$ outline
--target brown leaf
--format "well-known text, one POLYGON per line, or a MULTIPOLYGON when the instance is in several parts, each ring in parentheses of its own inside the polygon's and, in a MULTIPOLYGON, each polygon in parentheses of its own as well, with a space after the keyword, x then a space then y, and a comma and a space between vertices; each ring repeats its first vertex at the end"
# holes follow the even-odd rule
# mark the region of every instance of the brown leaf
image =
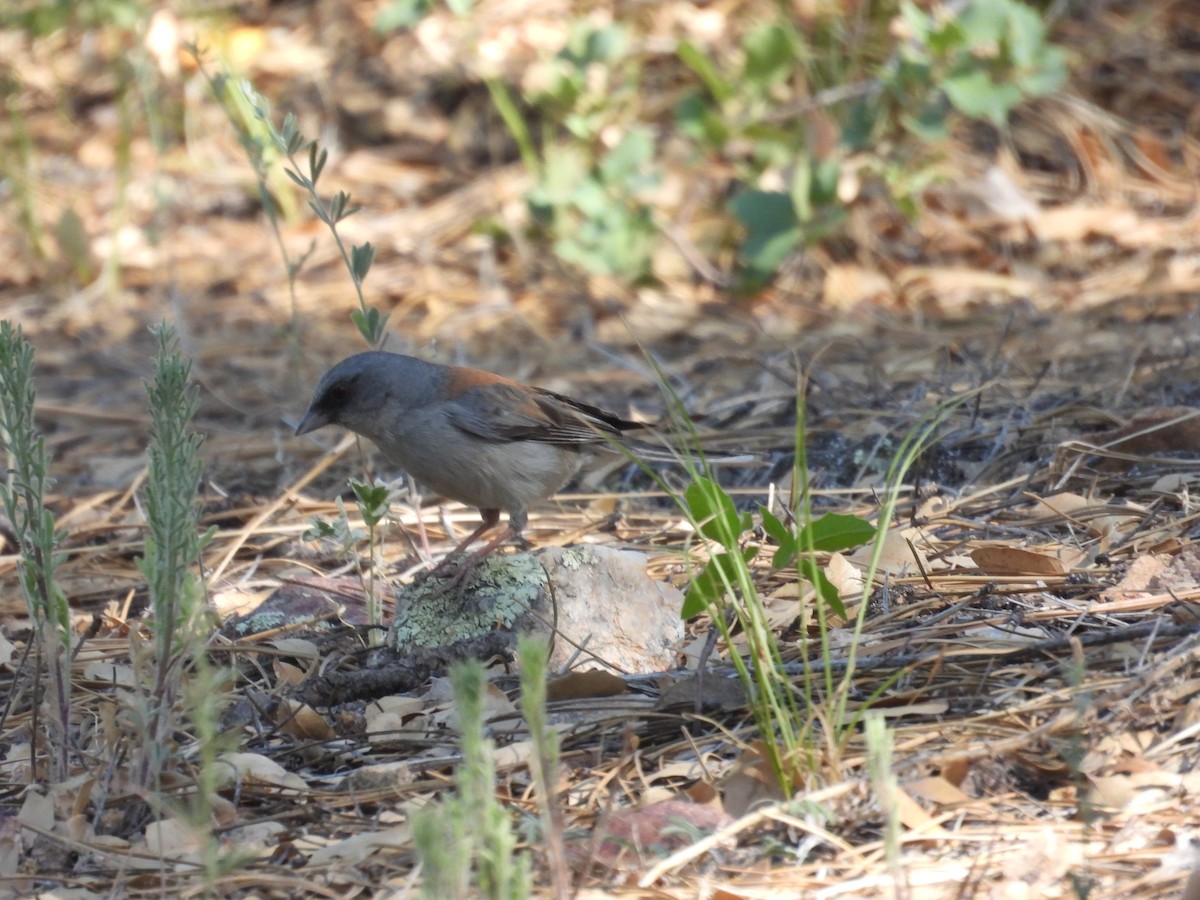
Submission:
POLYGON ((573 671, 559 678, 549 680, 546 685, 547 699, 551 701, 614 696, 628 692, 628 686, 622 678, 605 670, 594 669, 585 671, 573 671))
MULTIPOLYGON (((1064 576, 1070 571, 1070 564, 1065 560, 1049 553, 1002 545, 976 547, 970 551, 970 555, 975 564, 986 574, 995 575, 1028 575, 1042 577, 1064 576)), ((1083 558, 1080 553, 1077 558, 1083 558)))
POLYGON ((1200 451, 1200 409, 1184 406, 1175 406, 1149 410, 1131 419, 1128 424, 1120 428, 1093 436, 1090 443, 1123 453, 1145 455, 1159 455, 1167 453, 1186 453, 1195 457, 1200 451))
POLYGON ((291 704, 285 703, 279 706, 279 714, 285 718, 280 730, 289 735, 304 740, 324 741, 334 739, 336 735, 332 728, 324 717, 311 707, 307 705, 299 705, 294 711, 290 708, 291 704))

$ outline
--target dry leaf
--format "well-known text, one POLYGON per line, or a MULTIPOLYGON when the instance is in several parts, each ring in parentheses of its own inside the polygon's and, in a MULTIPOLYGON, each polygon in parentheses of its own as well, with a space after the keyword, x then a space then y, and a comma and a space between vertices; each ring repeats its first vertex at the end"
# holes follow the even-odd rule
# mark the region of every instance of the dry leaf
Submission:
POLYGON ((826 268, 822 291, 824 304, 835 309, 849 309, 867 301, 880 302, 889 307, 895 304, 896 293, 890 279, 880 271, 850 264, 834 264, 826 268))
MULTIPOLYGON (((982 572, 991 575, 1027 575, 1039 577, 1063 576, 1069 573, 1071 566, 1069 562, 1054 554, 1005 545, 988 545, 974 548, 970 551, 971 558, 982 572)), ((1077 562, 1083 558, 1083 552, 1070 551, 1077 562)))
POLYGON ((302 740, 319 741, 328 741, 336 738, 336 734, 325 718, 307 704, 296 705, 286 701, 279 706, 278 717, 281 722, 281 729, 284 733, 302 740))
POLYGON ((1061 519, 1074 520, 1075 515, 1082 510, 1094 507, 1096 503, 1078 494, 1069 492, 1060 492, 1047 497, 1032 497, 1032 507, 1028 515, 1032 522, 1046 522, 1061 519))
POLYGON ((225 785, 231 785, 236 781, 258 782, 298 791, 307 792, 307 785, 300 777, 284 769, 280 764, 265 756, 253 753, 229 753, 221 756, 219 761, 226 765, 218 768, 218 780, 225 775, 225 785))
POLYGON ((969 802, 970 798, 953 783, 943 776, 931 776, 904 783, 904 787, 912 794, 942 805, 955 805, 969 802))
MULTIPOLYGON (((169 818, 149 824, 144 833, 143 839, 147 852, 156 857, 180 860, 192 860, 197 858, 204 845, 204 837, 194 828, 174 818, 169 818)), ((146 862, 153 866, 153 859, 146 862)))
POLYGON ((862 571, 847 559, 845 555, 839 552, 831 553, 826 569, 826 574, 841 598, 854 598, 861 597, 864 585, 862 571))
POLYGON ((1101 596, 1106 602, 1146 595, 1150 592, 1150 585, 1167 567, 1170 561, 1168 557, 1155 555, 1144 555, 1136 558, 1130 563, 1121 580, 1115 585, 1102 592, 1101 596))
MULTIPOLYGON (((322 846, 312 852, 308 861, 308 865, 317 869, 338 862, 357 864, 364 862, 379 850, 403 851, 410 849, 412 839, 410 827, 406 823, 394 827, 377 831, 369 831, 357 834, 351 837, 322 846)), ((302 843, 297 841, 298 846, 302 843)))
POLYGON ((903 788, 897 787, 893 789, 893 798, 896 803, 896 813, 901 823, 911 831, 930 836, 945 834, 944 830, 928 812, 910 795, 903 788))
POLYGON ((629 687, 622 678, 605 670, 593 669, 585 671, 573 671, 559 678, 549 680, 546 685, 547 699, 551 701, 598 697, 616 696, 627 692, 629 687))
POLYGON ((748 750, 735 762, 733 771, 721 782, 724 809, 732 816, 740 817, 761 803, 779 801, 784 799, 778 782, 765 756, 765 748, 761 741, 754 741, 748 750))
POLYGON ((306 678, 306 674, 304 670, 285 660, 276 658, 273 663, 273 669, 278 682, 284 686, 293 687, 304 682, 306 678))
MULTIPOLYGON (((919 570, 918 561, 922 567, 926 562, 924 555, 918 546, 911 541, 920 534, 916 529, 890 529, 886 532, 878 564, 879 572, 893 575, 908 574, 919 570)), ((864 568, 869 565, 874 551, 873 543, 860 548, 850 555, 849 559, 864 568)))
MULTIPOLYGON (((48 794, 41 793, 38 789, 32 789, 26 792, 21 808, 17 815, 17 819, 21 824, 37 828, 43 831, 53 831, 55 819, 53 798, 48 794)), ((30 832, 24 836, 27 841, 34 841, 38 839, 37 832, 30 832)))
MULTIPOLYGON (((0 878, 10 879, 18 873, 23 843, 20 825, 18 817, 8 812, 0 813, 0 878)), ((18 887, 10 883, 9 889, 18 887)))
POLYGON ((1185 453, 1194 456, 1200 451, 1200 409, 1184 406, 1160 408, 1149 410, 1132 418, 1127 425, 1109 432, 1091 436, 1090 443, 1123 453, 1153 456, 1169 453, 1185 453))
POLYGON ((94 682, 120 687, 131 688, 137 684, 137 679, 131 668, 127 665, 119 665, 109 662, 98 661, 87 664, 84 668, 84 674, 87 679, 94 682))

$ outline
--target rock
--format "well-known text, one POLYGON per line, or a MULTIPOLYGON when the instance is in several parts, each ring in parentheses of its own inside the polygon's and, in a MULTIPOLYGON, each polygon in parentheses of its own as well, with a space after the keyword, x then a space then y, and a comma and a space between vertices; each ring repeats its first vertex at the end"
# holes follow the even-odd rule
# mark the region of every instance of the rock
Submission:
POLYGON ((492 554, 479 564, 462 587, 453 583, 453 573, 446 577, 429 577, 404 587, 397 595, 394 621, 389 631, 387 644, 401 651, 410 645, 436 647, 478 637, 497 628, 517 630, 522 617, 535 610, 547 581, 546 571, 531 553, 492 554))
POLYGON ((557 619, 548 603, 544 622, 537 622, 531 630, 551 635, 551 625, 558 631, 552 636, 551 669, 562 669, 573 657, 586 664, 600 662, 625 673, 660 672, 675 667, 675 654, 684 637, 684 624, 680 616, 683 594, 670 584, 654 581, 645 574, 645 554, 597 545, 586 545, 569 548, 547 548, 537 554, 546 571, 557 607, 557 619))
POLYGON ((679 615, 683 595, 669 584, 655 582, 646 575, 644 554, 587 544, 571 548, 547 548, 535 554, 525 553, 492 556, 479 565, 461 591, 447 579, 429 579, 401 590, 387 644, 400 652, 411 646, 437 646, 473 638, 496 629, 545 634, 552 641, 550 669, 563 669, 570 663, 587 668, 606 667, 629 673, 658 672, 675 666, 675 649, 683 639, 684 627, 679 615))

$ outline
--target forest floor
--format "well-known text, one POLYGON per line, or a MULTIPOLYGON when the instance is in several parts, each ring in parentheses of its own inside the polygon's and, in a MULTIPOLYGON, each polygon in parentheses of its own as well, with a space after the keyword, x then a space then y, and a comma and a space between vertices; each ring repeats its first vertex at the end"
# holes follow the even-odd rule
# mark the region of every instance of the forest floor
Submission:
MULTIPOLYGON (((346 240, 379 248, 367 285, 371 303, 391 312, 389 349, 487 369, 653 422, 668 411, 649 354, 717 449, 749 448, 768 462, 722 476, 746 508, 790 495, 799 385, 804 383, 808 473, 816 509, 874 517, 895 446, 947 398, 967 395, 907 476, 847 687, 854 703, 885 711, 893 741, 894 793, 881 803, 859 730, 835 727, 820 677, 807 710, 813 764, 792 798, 769 785, 744 703, 697 711, 657 706, 645 693, 553 700, 562 745, 558 800, 572 884, 580 896, 761 897, 1159 897, 1177 894, 1200 865, 1200 519, 1189 493, 1200 481, 1200 134, 1195 111, 1200 14, 1187 3, 1106 4, 1058 29, 1067 45, 1111 48, 1078 67, 1067 92, 1022 107, 1001 140, 955 142, 912 222, 866 196, 851 207, 843 245, 813 247, 762 292, 740 298, 694 272, 681 252, 653 288, 577 274, 540 249, 474 226, 516 214, 529 179, 510 153, 491 154, 502 133, 482 84, 406 116, 393 102, 421 76, 422 46, 411 35, 382 39, 339 3, 271 4, 236 32, 256 48, 242 70, 309 134, 334 134, 325 190, 346 189, 363 208, 344 224, 346 240)), ((223 617, 244 611, 301 576, 329 577, 356 593, 346 557, 302 537, 314 515, 332 519, 349 477, 384 471, 375 450, 328 431, 293 437, 317 379, 336 360, 366 347, 348 319, 357 301, 328 233, 307 220, 285 227, 282 240, 297 254, 316 242, 294 296, 237 140, 194 69, 176 73, 173 116, 187 137, 162 152, 138 126, 128 141, 114 82, 76 34, 39 39, 3 31, 0 47, 29 86, 22 118, 33 153, 31 221, 10 192, 0 230, 0 314, 20 324, 37 351, 38 414, 56 482, 51 500, 67 556, 59 576, 86 639, 76 659, 80 778, 31 804, 28 621, 10 532, 0 529, 0 679, 10 697, 0 725, 0 891, 180 896, 207 885, 201 851, 209 837, 181 828, 168 839, 129 812, 145 799, 117 788, 132 721, 111 711, 145 607, 141 510, 153 323, 175 326, 200 391, 203 523, 217 527, 201 567, 209 597, 223 617)), ((245 863, 215 879, 219 894, 340 897, 413 886, 419 876, 407 811, 447 791, 457 750, 437 683, 405 693, 407 715, 377 723, 390 698, 369 697, 314 711, 298 699, 305 680, 325 663, 313 642, 276 634, 234 641, 225 649, 240 673, 226 706, 258 711, 237 727, 243 754, 278 765, 248 766, 213 825, 222 845, 249 851, 245 863), (386 786, 354 780, 357 770, 389 764, 386 786)), ((689 532, 677 507, 635 468, 587 476, 533 511, 528 536, 538 545, 585 541, 641 550, 653 575, 686 587, 689 532)), ((797 574, 771 570, 763 553, 759 586, 788 663, 817 656, 797 574)), ((427 498, 423 525, 437 555, 472 526, 476 512, 427 498)), ((400 502, 381 553, 388 572, 414 564, 415 514, 400 502)), ((527 758, 502 755, 497 792, 532 818, 527 758)), ((192 777, 191 735, 179 735, 178 784, 192 777)), ((831 658, 845 662, 850 624, 835 624, 831 658)), ((540 853, 534 872, 547 891, 552 873, 540 853)), ((741 647, 717 645, 715 666, 741 647)))

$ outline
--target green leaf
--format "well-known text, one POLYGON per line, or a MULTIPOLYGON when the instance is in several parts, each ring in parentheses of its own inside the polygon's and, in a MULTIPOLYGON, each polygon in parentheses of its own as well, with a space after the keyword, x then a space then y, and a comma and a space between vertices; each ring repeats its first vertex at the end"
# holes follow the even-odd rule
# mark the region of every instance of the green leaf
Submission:
POLYGON ((314 186, 318 181, 320 176, 327 162, 328 154, 324 148, 320 148, 317 142, 313 141, 309 147, 309 176, 314 186))
POLYGON ((810 195, 812 202, 815 206, 827 206, 840 203, 837 193, 841 174, 841 161, 836 158, 828 158, 815 161, 812 167, 811 190, 810 195))
POLYGON ((1033 66, 1046 46, 1046 29, 1045 24, 1039 13, 1030 7, 1020 3, 1013 3, 1009 14, 1005 37, 1009 58, 1013 64, 1019 67, 1033 66))
POLYGON ((747 547, 735 554, 724 553, 713 556, 688 587, 681 610, 681 618, 688 619, 705 612, 718 605, 730 589, 736 587, 740 582, 739 574, 757 554, 758 547, 747 547))
POLYGON ((843 123, 839 140, 840 146, 851 152, 858 152, 873 146, 875 142, 875 130, 881 118, 881 108, 877 99, 860 100, 853 103, 843 123))
POLYGON ((285 174, 296 184, 303 189, 307 190, 311 188, 311 182, 299 175, 291 169, 285 167, 284 170, 285 174))
POLYGON ((759 504, 759 510, 764 532, 774 540, 781 545, 789 541, 794 541, 795 536, 791 529, 786 525, 765 506, 759 504))
POLYGON ((432 12, 434 5, 433 0, 395 0, 392 4, 381 11, 376 18, 375 29, 382 34, 404 28, 413 28, 432 12))
POLYGON ((778 569, 787 565, 795 558, 797 551, 796 536, 794 532, 765 507, 760 505, 759 509, 764 531, 777 543, 778 547, 772 559, 772 567, 778 569))
POLYGON ((950 20, 942 23, 927 35, 925 44, 934 59, 947 59, 965 52, 969 41, 967 34, 956 20, 950 20))
POLYGON ((677 104, 674 113, 675 122, 680 131, 692 139, 714 148, 720 148, 730 137, 729 127, 717 108, 702 92, 696 91, 686 97, 677 104))
POLYGON ((836 614, 844 619, 846 618, 846 611, 835 587, 821 568, 811 559, 805 559, 800 562, 799 568, 801 573, 814 587, 820 600, 832 609, 836 614))
POLYGON ((373 528, 387 515, 390 492, 385 485, 372 485, 351 479, 350 484, 355 495, 359 511, 368 527, 373 528))
POLYGON ((645 166, 654 159, 654 139, 648 127, 644 126, 635 126, 628 130, 617 145, 603 157, 599 166, 599 172, 603 183, 609 184, 626 182, 638 175, 645 166))
POLYGON ((691 517, 696 523, 701 534, 731 551, 737 547, 740 536, 751 528, 751 518, 749 513, 739 514, 731 497, 715 482, 705 477, 698 477, 685 490, 685 500, 691 517))
POLYGON ((373 346, 377 346, 381 341, 386 324, 390 315, 381 314, 378 309, 371 307, 365 311, 356 309, 350 313, 351 318, 362 336, 373 346))
POLYGON ((934 143, 945 139, 949 134, 947 111, 947 103, 937 98, 927 103, 921 108, 916 116, 906 114, 901 117, 901 121, 905 128, 915 136, 927 142, 934 143))
POLYGON ((614 24, 598 29, 587 19, 575 19, 572 25, 567 45, 560 54, 562 58, 572 62, 579 70, 584 70, 594 63, 614 63, 627 53, 629 46, 629 39, 624 27, 614 24))
POLYGON ((332 538, 336 537, 338 533, 334 526, 324 520, 315 517, 310 520, 309 528, 301 535, 301 540, 315 540, 323 538, 332 538))
POLYGON ((932 20, 930 16, 920 9, 910 0, 902 0, 900 7, 901 16, 911 32, 915 42, 921 44, 927 43, 928 36, 932 30, 932 20))
POLYGON ((800 243, 802 232, 791 198, 785 193, 749 189, 736 196, 731 205, 735 216, 746 226, 748 234, 739 251, 739 258, 760 276, 771 277, 782 262, 800 243))
POLYGON ((352 247, 351 254, 351 267, 352 273, 356 280, 361 283, 368 273, 375 257, 375 248, 370 242, 352 247))
POLYGON ((962 31, 970 47, 985 50, 998 46, 1006 36, 1015 5, 1009 0, 989 0, 982 2, 975 1, 967 4, 954 21, 962 31))
POLYGON ((795 218, 800 222, 807 221, 812 218, 812 182, 813 170, 808 159, 800 159, 794 169, 790 192, 795 218))
POLYGON ((72 266, 73 274, 78 282, 83 283, 89 281, 94 267, 91 256, 91 247, 87 230, 82 219, 72 207, 68 206, 61 214, 56 225, 55 236, 63 256, 72 266))
POLYGON ((685 40, 677 45, 676 52, 680 60, 691 69, 701 80, 712 97, 719 103, 723 103, 733 96, 733 87, 719 72, 709 57, 695 43, 685 40))
POLYGON ((1013 84, 996 84, 982 69, 972 69, 960 75, 947 77, 941 83, 942 89, 953 105, 961 112, 973 118, 985 118, 997 125, 1003 125, 1007 119, 1008 113, 1021 99, 1020 90, 1013 84))
POLYGON ((835 552, 860 546, 871 540, 876 535, 876 527, 869 522, 854 516, 839 514, 827 514, 809 523, 800 533, 796 541, 798 547, 824 552, 835 552))
POLYGON ((1060 89, 1067 79, 1067 53, 1061 48, 1053 46, 1044 46, 1028 71, 1018 73, 1015 80, 1017 85, 1026 96, 1037 97, 1048 95, 1060 89))
POLYGON ((746 57, 742 75, 746 81, 762 89, 785 78, 790 74, 796 59, 796 46, 793 33, 779 24, 772 23, 761 26, 748 34, 743 43, 746 57))

